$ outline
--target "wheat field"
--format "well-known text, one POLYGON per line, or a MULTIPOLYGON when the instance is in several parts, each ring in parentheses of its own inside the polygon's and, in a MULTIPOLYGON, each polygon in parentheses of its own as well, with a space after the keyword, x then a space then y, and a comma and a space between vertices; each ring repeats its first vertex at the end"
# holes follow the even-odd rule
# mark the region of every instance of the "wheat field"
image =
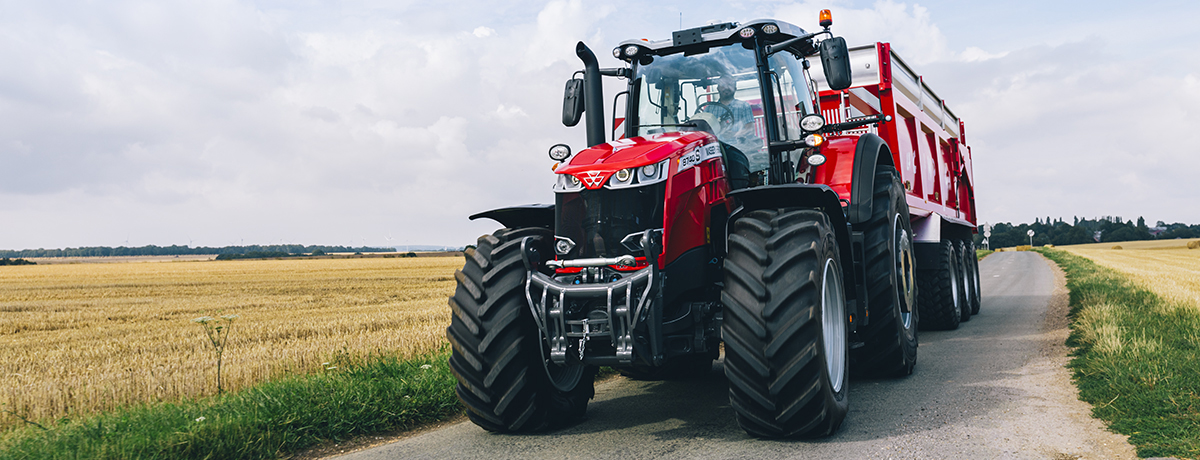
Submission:
POLYGON ((453 271, 462 265, 461 257, 424 257, 416 258, 301 259, 199 262, 46 265, 1 267, 0 273, 0 412, 0 430, 21 423, 21 419, 42 420, 88 413, 123 405, 197 397, 216 393, 215 354, 202 329, 193 319, 203 316, 235 315, 224 356, 223 385, 227 391, 291 373, 320 372, 342 361, 378 354, 409 356, 441 347, 450 313, 445 301, 454 288, 453 271))
POLYGON ((1181 305, 1189 305, 1200 309, 1200 250, 1187 248, 1188 242, 1196 240, 1162 240, 1160 241, 1128 242, 1118 243, 1123 249, 1112 249, 1116 244, 1110 243, 1064 246, 1058 248, 1092 260, 1101 265, 1130 276, 1136 282, 1166 299, 1181 305))

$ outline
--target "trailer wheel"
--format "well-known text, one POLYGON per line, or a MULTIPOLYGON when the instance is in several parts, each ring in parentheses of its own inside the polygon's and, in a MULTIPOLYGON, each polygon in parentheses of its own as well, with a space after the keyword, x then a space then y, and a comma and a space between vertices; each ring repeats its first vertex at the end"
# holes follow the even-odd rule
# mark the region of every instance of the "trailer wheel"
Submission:
POLYGON ((471 421, 487 430, 498 432, 522 432, 539 431, 573 422, 584 415, 587 402, 594 394, 593 380, 597 370, 595 366, 578 365, 562 367, 543 361, 543 344, 524 293, 527 274, 521 255, 521 242, 526 236, 541 254, 550 254, 551 231, 539 228, 501 229, 479 238, 476 247, 464 251, 466 261, 462 270, 456 271, 457 287, 449 302, 453 315, 446 334, 453 348, 449 364, 458 381, 456 392, 471 421))
POLYGON ((725 278, 722 299, 725 311, 721 334, 725 344, 725 373, 730 385, 730 400, 740 426, 751 435, 759 437, 810 437, 831 434, 839 427, 847 412, 848 329, 842 276, 835 236, 827 216, 820 211, 804 209, 754 210, 734 222, 725 263, 725 278))
POLYGON ((959 281, 959 292, 962 300, 960 301, 961 309, 960 315, 961 315, 960 323, 970 321, 972 314, 972 307, 974 300, 974 293, 972 287, 972 277, 970 271, 971 264, 968 255, 968 246, 965 241, 960 241, 956 243, 958 264, 957 262, 959 281))
POLYGON ((981 306, 981 286, 978 259, 976 255, 976 250, 973 242, 968 243, 969 264, 971 275, 969 278, 973 295, 970 307, 973 315, 978 314, 981 306))
POLYGON ((957 258, 954 244, 950 241, 942 240, 937 249, 936 268, 917 271, 918 293, 918 308, 922 329, 947 330, 954 330, 960 325, 962 308, 959 287, 957 258))
POLYGON ((852 368, 856 375, 873 376, 903 376, 911 374, 917 358, 918 336, 917 332, 918 314, 915 308, 917 302, 916 271, 910 220, 903 187, 891 166, 880 166, 875 176, 872 217, 864 226, 864 258, 869 307, 871 312, 869 325, 859 327, 858 333, 865 344, 851 352, 852 368))

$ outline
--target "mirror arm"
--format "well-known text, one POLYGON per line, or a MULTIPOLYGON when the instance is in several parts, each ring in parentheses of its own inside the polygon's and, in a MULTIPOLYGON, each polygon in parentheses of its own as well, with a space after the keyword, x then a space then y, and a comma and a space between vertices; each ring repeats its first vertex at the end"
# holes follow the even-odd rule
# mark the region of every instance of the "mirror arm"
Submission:
POLYGON ((783 41, 773 45, 768 45, 765 50, 765 55, 768 57, 781 51, 801 41, 810 39, 823 32, 816 32, 814 33, 810 33, 797 37, 783 41))
POLYGON ((600 74, 604 76, 630 78, 632 77, 632 72, 630 68, 600 68, 600 74))

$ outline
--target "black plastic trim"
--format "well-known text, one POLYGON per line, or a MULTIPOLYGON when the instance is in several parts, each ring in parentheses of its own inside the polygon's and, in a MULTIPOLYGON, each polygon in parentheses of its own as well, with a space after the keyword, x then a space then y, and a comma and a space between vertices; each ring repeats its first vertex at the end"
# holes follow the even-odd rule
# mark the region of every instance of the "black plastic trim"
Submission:
POLYGON ((555 204, 531 204, 494 209, 469 216, 470 221, 482 218, 487 218, 498 222, 507 228, 515 228, 538 227, 554 230, 555 204))

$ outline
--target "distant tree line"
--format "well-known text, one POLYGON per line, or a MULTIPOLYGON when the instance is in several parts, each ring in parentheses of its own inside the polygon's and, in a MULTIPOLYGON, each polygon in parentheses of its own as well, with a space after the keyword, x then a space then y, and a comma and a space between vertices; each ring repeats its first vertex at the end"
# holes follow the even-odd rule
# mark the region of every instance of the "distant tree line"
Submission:
POLYGON ((15 259, 11 259, 6 257, 1 259, 0 260, 0 266, 15 265, 34 265, 37 263, 19 258, 15 259))
POLYGON ((174 245, 168 246, 149 245, 140 247, 89 247, 54 249, 0 250, 0 257, 7 258, 51 257, 101 257, 124 256, 146 256, 246 254, 254 252, 265 253, 306 254, 319 251, 323 253, 340 252, 396 252, 395 248, 358 247, 313 245, 258 245, 215 247, 194 247, 174 245))
MULTIPOLYGON (((990 248, 1010 247, 1031 244, 1027 231, 1034 230, 1033 245, 1038 246, 1047 244, 1062 245, 1165 239, 1175 239, 1200 238, 1200 225, 1191 225, 1180 223, 1167 224, 1160 221, 1153 227, 1149 227, 1141 216, 1135 221, 1125 221, 1120 217, 1106 216, 1094 220, 1074 218, 1072 223, 1066 222, 1061 218, 1054 220, 1048 217, 1044 221, 1039 218, 1032 224, 1024 223, 1017 225, 1009 223, 995 223, 991 229, 990 248)), ((979 232, 975 237, 976 247, 982 247, 984 229, 980 225, 979 232)))

